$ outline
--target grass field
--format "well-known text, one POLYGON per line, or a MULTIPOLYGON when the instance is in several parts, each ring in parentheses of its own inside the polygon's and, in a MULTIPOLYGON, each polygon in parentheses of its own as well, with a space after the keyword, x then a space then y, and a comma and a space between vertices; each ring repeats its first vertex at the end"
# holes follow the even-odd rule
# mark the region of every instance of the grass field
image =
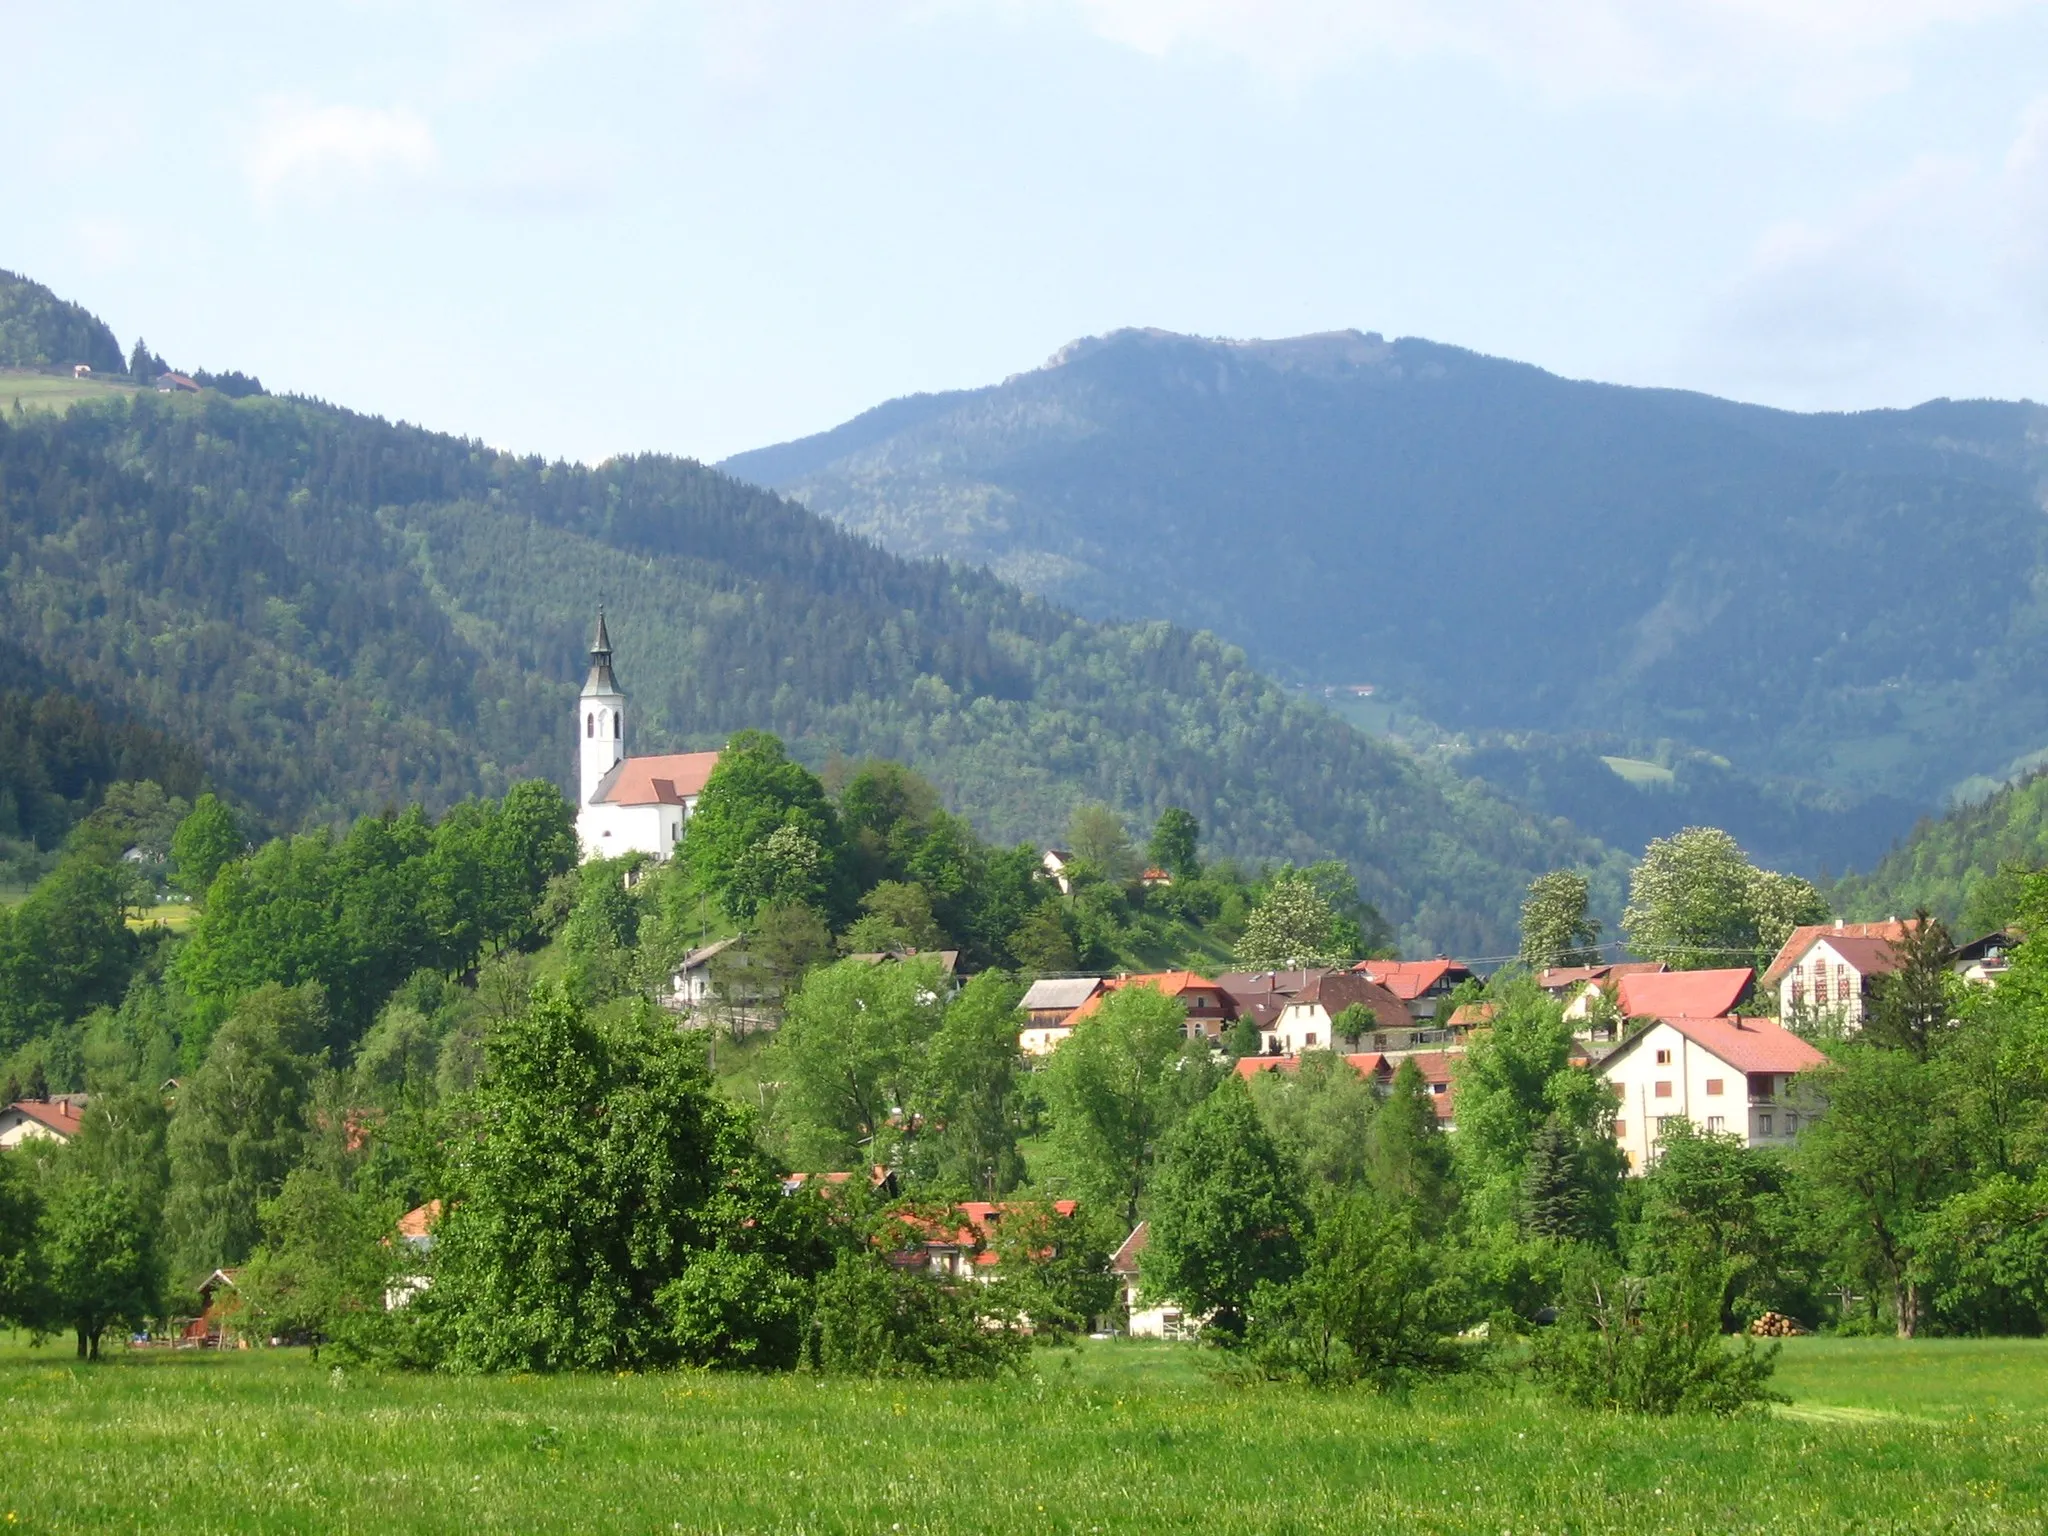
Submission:
POLYGON ((160 925, 181 932, 190 927, 195 917, 195 908, 187 901, 161 902, 144 909, 137 915, 131 915, 127 923, 132 929, 160 925))
POLYGON ((24 411, 47 410, 62 412, 81 400, 97 400, 135 393, 137 389, 131 384, 95 378, 75 379, 67 375, 52 375, 26 370, 0 369, 0 410, 11 411, 17 402, 24 411))
POLYGON ((1602 756, 1602 762, 1614 773, 1629 783, 1638 787, 1665 787, 1675 782, 1675 770, 1650 761, 1618 756, 1602 756))
POLYGON ((1186 1346, 1122 1342, 1040 1354, 1021 1383, 933 1385, 703 1376, 445 1379, 334 1372, 296 1352, 131 1357, 79 1368, 63 1348, 0 1347, 0 1518, 5 1530, 436 1531, 1180 1532, 1505 1532, 2038 1533, 2048 1526, 2048 1349, 2037 1343, 1798 1340, 1787 1349, 1780 1383, 1797 1400, 1788 1411, 1731 1422, 1637 1421, 1566 1411, 1508 1387, 1418 1392, 1410 1401, 1232 1385, 1204 1374, 1205 1356, 1186 1346))

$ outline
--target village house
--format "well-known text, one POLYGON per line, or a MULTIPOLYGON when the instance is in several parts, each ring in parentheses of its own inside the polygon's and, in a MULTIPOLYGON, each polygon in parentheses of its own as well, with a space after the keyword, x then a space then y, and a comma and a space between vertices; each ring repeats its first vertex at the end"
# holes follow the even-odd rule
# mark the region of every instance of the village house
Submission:
POLYGON ((1954 969, 1964 980, 1976 985, 1993 986, 2003 976, 2010 964, 2010 951, 2018 942, 2016 935, 2001 930, 1980 937, 1958 946, 1953 955, 1954 969))
POLYGON ((1901 958, 1895 947, 1903 942, 1912 927, 1908 920, 1888 919, 1882 922, 1848 922, 1838 919, 1830 923, 1796 927, 1765 972, 1761 986, 1776 996, 1780 1019, 1824 1019, 1848 1031, 1860 1028, 1868 1008, 1871 982, 1898 969, 1901 958))
MULTIPOLYGON (((1709 1018, 1730 1015, 1749 988, 1755 972, 1747 967, 1672 972, 1660 966, 1655 969, 1625 970, 1619 975, 1586 982, 1564 1010, 1565 1019, 1579 1023, 1597 1017, 1604 999, 1612 1003, 1618 1019, 1685 1017, 1709 1018)), ((1626 1035, 1625 1021, 1619 1033, 1626 1035)))
POLYGON ((579 743, 578 838, 582 859, 613 858, 637 851, 662 860, 671 856, 720 756, 716 751, 639 757, 625 756, 624 726, 626 700, 613 671, 613 651, 604 617, 600 611, 590 653, 591 668, 578 700, 576 727, 579 743))
POLYGON ((1169 1339, 1193 1338, 1200 1330, 1200 1321, 1188 1319, 1179 1304, 1169 1302, 1146 1305, 1142 1302, 1141 1259, 1149 1241, 1149 1222, 1140 1221, 1133 1229, 1111 1258, 1110 1271, 1121 1284, 1127 1330, 1130 1336, 1169 1339))
POLYGON ((1462 963, 1440 956, 1434 959, 1417 961, 1369 960, 1358 962, 1352 970, 1381 985, 1402 1001, 1415 1019, 1426 1020, 1434 1017, 1439 1001, 1464 982, 1473 979, 1473 972, 1462 963))
MULTIPOLYGON (((1420 1051, 1397 1056, 1376 1052, 1346 1054, 1338 1058, 1372 1084, 1382 1095, 1389 1091, 1403 1062, 1414 1062, 1441 1129, 1454 1130, 1454 1062, 1461 1053, 1453 1051, 1420 1051)), ((1302 1058, 1299 1054, 1280 1056, 1263 1055, 1242 1058, 1233 1065, 1237 1075, 1248 1080, 1267 1072, 1294 1073, 1301 1069, 1302 1058)))
POLYGON ((1002 1258, 997 1243, 1005 1220, 1048 1212, 1061 1221, 1072 1218, 1078 1206, 1076 1201, 1064 1198, 1043 1206, 1028 1202, 962 1202, 950 1208, 943 1220, 905 1211, 896 1217, 908 1230, 903 1245, 888 1257, 897 1268, 921 1270, 939 1279, 987 1281, 995 1279, 1002 1258))
POLYGON ((1296 1055, 1303 1050, 1323 1048, 1332 1049, 1345 1042, 1338 1039, 1336 1020, 1352 1007, 1362 1007, 1371 1018, 1371 1025, 1349 1038, 1355 1039, 1391 1030, 1405 1032, 1413 1021, 1407 1004, 1392 991, 1361 974, 1347 971, 1314 972, 1302 986, 1282 1001, 1270 1025, 1260 1027, 1261 1045, 1271 1055, 1296 1055))
POLYGON ((1220 1040, 1223 1029, 1236 1018, 1236 1010, 1229 994, 1219 983, 1187 971, 1125 975, 1103 979, 1100 990, 1080 1004, 1069 1017, 1070 1029, 1097 1011, 1108 993, 1130 987, 1148 987, 1183 1003, 1187 1016, 1186 1032, 1189 1038, 1204 1038, 1213 1043, 1220 1040))
POLYGON ((1663 963, 1647 961, 1546 968, 1536 976, 1538 987, 1563 1001, 1583 1007, 1588 988, 1614 984, 1626 975, 1662 972, 1667 969, 1663 963))
POLYGON ((1825 1062, 1821 1052, 1772 1020, 1729 1016, 1716 1018, 1666 1017, 1636 1031, 1602 1061, 1600 1069, 1616 1097, 1612 1132, 1627 1156, 1631 1173, 1642 1174, 1654 1160, 1665 1125, 1680 1115, 1705 1131, 1735 1136, 1748 1147, 1786 1146, 1819 1111, 1818 1101, 1798 1088, 1795 1079, 1825 1062))
POLYGON ((1044 877, 1052 880, 1063 895, 1072 894, 1072 883, 1067 871, 1074 857, 1070 851, 1059 849, 1045 849, 1042 856, 1041 864, 1044 877))
POLYGON ((49 1140, 61 1144, 69 1142, 80 1130, 86 1096, 82 1094, 18 1101, 0 1109, 0 1150, 9 1149, 31 1140, 49 1140))
POLYGON ((1071 1032, 1074 1013, 1104 990, 1105 982, 1100 976, 1042 978, 1033 982, 1018 1005, 1028 1019, 1019 1039, 1020 1053, 1027 1057, 1047 1057, 1071 1032))

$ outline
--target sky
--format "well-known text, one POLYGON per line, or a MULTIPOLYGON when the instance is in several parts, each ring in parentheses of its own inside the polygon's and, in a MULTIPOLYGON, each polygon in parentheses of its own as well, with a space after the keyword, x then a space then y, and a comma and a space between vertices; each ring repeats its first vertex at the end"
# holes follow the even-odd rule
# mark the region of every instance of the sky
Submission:
POLYGON ((1033 367, 1073 338, 1138 324, 1212 336, 1271 337, 1350 327, 1453 343, 1584 378, 1684 387, 1806 410, 1902 405, 1941 395, 2048 398, 2048 0, 724 0, 724 4, 506 0, 51 5, 0 0, 9 89, 0 96, 0 265, 40 279, 182 367, 257 372, 268 385, 554 457, 662 450, 708 459, 819 430, 902 393, 988 384, 1033 367))

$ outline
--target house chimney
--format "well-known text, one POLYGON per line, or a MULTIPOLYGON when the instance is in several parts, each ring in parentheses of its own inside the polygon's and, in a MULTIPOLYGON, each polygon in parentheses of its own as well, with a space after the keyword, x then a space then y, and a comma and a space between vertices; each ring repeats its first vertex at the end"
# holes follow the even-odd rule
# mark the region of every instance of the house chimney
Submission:
POLYGON ((1844 926, 1844 921, 1841 917, 1837 917, 1834 925, 1837 932, 1843 931, 1844 926))

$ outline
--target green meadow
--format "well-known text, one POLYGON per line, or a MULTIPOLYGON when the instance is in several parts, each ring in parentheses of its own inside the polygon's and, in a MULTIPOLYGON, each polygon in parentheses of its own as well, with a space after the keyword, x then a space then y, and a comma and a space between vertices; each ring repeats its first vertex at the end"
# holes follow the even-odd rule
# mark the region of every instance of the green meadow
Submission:
POLYGON ((97 378, 76 379, 66 374, 50 374, 29 370, 0 369, 0 410, 12 410, 17 403, 24 411, 44 410, 62 412, 83 400, 99 400, 137 392, 133 384, 97 378))
POLYGON ((1404 1400, 1235 1384, 1205 1370, 1212 1357, 1190 1347, 1126 1341, 1037 1354, 1025 1379, 993 1384, 886 1382, 684 1374, 534 1379, 409 1377, 337 1370, 297 1352, 130 1354, 87 1369, 61 1348, 0 1347, 0 1518, 7 1530, 396 1531, 1184 1532, 1503 1532, 2039 1533, 2048 1522, 2048 1348, 2037 1342, 1800 1340, 1788 1344, 1779 1377, 1790 1407, 1731 1421, 1625 1419, 1558 1408, 1511 1384, 1429 1389, 1404 1400))

